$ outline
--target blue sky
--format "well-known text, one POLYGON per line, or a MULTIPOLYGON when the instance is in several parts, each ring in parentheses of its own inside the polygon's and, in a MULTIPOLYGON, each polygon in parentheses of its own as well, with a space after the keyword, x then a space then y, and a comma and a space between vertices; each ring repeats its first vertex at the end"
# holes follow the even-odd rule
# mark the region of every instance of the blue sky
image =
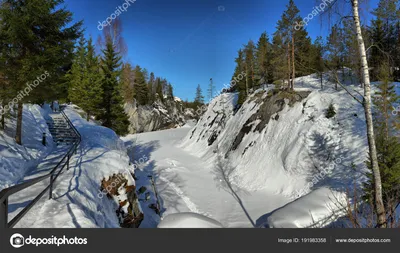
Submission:
MULTIPOLYGON (((230 81, 235 66, 234 61, 238 49, 250 39, 256 42, 262 32, 266 31, 270 35, 275 31, 276 23, 280 18, 289 0, 245 0, 136 0, 119 16, 123 25, 123 35, 129 50, 125 60, 133 64, 138 64, 159 76, 167 78, 174 86, 175 95, 183 99, 193 100, 197 84, 200 84, 205 94, 209 80, 213 78, 215 87, 219 90, 230 81)), ((98 24, 114 13, 117 7, 123 4, 125 0, 65 0, 66 7, 74 13, 74 20, 84 20, 85 36, 91 35, 95 40, 101 32, 97 29, 98 24)), ((313 39, 319 35, 324 37, 328 34, 326 21, 321 23, 320 17, 315 17, 306 28, 313 39)), ((317 0, 294 0, 303 17, 308 15, 316 4, 322 2, 317 0)), ((365 20, 369 18, 368 12, 376 7, 378 0, 371 0, 368 5, 363 7, 365 20)))

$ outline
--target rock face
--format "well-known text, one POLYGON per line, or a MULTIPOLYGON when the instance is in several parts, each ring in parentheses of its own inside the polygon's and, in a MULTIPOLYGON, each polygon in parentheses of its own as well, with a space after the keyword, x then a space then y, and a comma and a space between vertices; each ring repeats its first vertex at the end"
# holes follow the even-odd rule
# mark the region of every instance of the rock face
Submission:
POLYGON ((129 133, 133 134, 135 133, 148 132, 178 127, 184 125, 186 121, 185 112, 183 105, 180 99, 170 100, 165 99, 163 103, 159 99, 151 105, 138 106, 136 103, 125 103, 125 111, 129 118, 130 124, 129 129, 129 133))

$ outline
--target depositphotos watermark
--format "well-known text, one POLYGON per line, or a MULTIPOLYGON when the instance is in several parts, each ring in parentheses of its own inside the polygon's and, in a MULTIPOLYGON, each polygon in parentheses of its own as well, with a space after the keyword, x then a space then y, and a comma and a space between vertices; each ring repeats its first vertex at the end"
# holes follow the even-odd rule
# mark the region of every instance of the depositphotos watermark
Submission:
POLYGON ((99 23, 99 25, 97 27, 100 31, 104 29, 104 27, 105 27, 111 24, 113 20, 114 20, 123 12, 127 11, 128 7, 131 7, 129 6, 137 1, 135 0, 125 0, 125 2, 121 5, 117 7, 116 6, 116 11, 109 16, 106 20, 102 22, 98 21, 99 23))
POLYGON ((398 107, 393 107, 392 113, 395 117, 396 116, 400 114, 400 105, 396 106, 398 107))
POLYGON ((18 95, 15 97, 7 104, 2 107, 0 107, 0 115, 2 115, 6 113, 12 109, 15 105, 25 97, 29 96, 29 93, 48 77, 51 75, 47 72, 49 71, 45 71, 45 73, 40 76, 39 76, 32 82, 31 83, 27 82, 26 86, 23 90, 19 91, 18 95))
POLYGON ((50 238, 33 238, 30 234, 29 237, 25 238, 21 234, 15 233, 10 238, 10 243, 12 247, 16 248, 20 248, 24 246, 25 245, 34 245, 37 247, 40 245, 55 245, 58 247, 61 245, 86 245, 88 242, 87 238, 82 238, 76 237, 72 238, 68 238, 64 235, 63 237, 59 238, 55 236, 51 236, 50 238))
POLYGON ((311 20, 315 17, 324 12, 325 8, 329 6, 334 0, 323 0, 322 3, 317 6, 314 7, 311 13, 308 14, 302 21, 298 22, 296 22, 295 26, 295 30, 300 30, 301 27, 306 27, 311 20))

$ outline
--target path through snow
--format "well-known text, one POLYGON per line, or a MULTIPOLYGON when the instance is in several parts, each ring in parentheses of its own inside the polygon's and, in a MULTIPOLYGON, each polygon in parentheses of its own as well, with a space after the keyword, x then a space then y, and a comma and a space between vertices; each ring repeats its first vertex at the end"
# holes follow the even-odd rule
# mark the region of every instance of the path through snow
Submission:
MULTIPOLYGON (((290 200, 280 195, 276 195, 266 191, 248 192, 241 190, 235 192, 241 199, 236 199, 232 193, 222 187, 221 182, 217 181, 212 164, 208 163, 178 147, 180 141, 191 129, 190 125, 182 128, 132 135, 123 138, 128 149, 132 162, 136 164, 141 157, 146 157, 147 162, 134 172, 139 176, 138 183, 151 174, 155 179, 157 190, 160 197, 163 217, 171 213, 192 212, 201 214, 219 221, 226 227, 249 227, 261 225, 267 218, 269 213, 289 202, 290 200)), ((153 226, 157 224, 144 222, 142 227, 153 226)), ((141 205, 147 205, 143 201, 141 205)))

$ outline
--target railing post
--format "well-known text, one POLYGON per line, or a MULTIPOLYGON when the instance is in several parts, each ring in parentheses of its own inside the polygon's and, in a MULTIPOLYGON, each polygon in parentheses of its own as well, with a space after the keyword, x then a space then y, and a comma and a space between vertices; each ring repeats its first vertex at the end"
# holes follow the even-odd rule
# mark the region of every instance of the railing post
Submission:
POLYGON ((8 228, 8 196, 5 200, 0 203, 0 219, 1 225, 0 223, 0 228, 8 228))
POLYGON ((70 158, 70 154, 68 154, 67 161, 67 170, 69 170, 69 164, 70 158))
POLYGON ((55 174, 51 174, 50 181, 49 195, 49 199, 52 199, 52 195, 53 185, 53 175, 55 174))

